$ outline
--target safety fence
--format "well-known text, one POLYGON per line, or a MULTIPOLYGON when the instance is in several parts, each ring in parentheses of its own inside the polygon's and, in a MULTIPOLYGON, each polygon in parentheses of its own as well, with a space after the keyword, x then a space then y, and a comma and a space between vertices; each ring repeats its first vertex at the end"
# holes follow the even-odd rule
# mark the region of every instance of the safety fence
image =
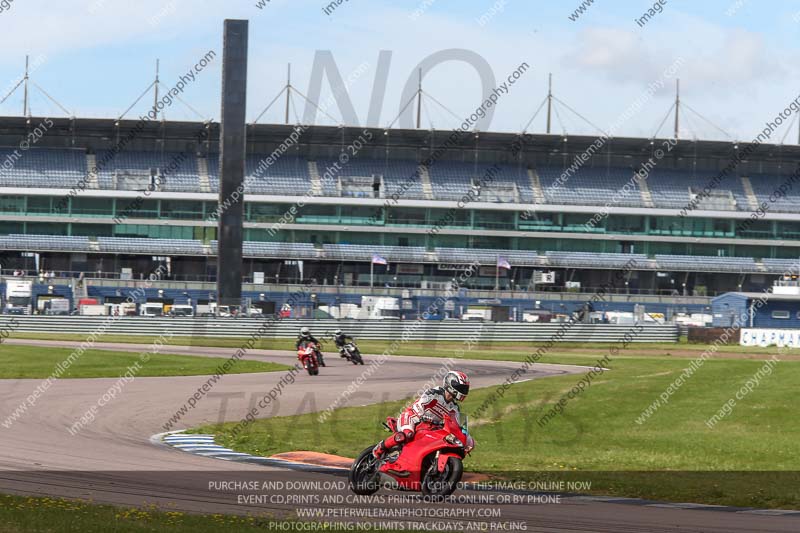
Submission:
MULTIPOLYGON (((474 336, 483 342, 504 341, 546 341, 552 338, 567 342, 620 342, 633 325, 536 323, 461 321, 451 320, 437 321, 363 320, 315 320, 193 317, 114 317, 92 316, 38 316, 0 315, 0 328, 12 326, 14 331, 54 334, 86 334, 101 331, 106 335, 129 335, 158 336, 168 329, 174 336, 199 337, 246 337, 257 331, 263 324, 268 324, 266 338, 286 338, 296 336, 301 327, 308 326, 316 337, 327 337, 338 327, 358 339, 391 340, 402 338, 405 332, 406 338, 421 340, 461 341, 474 336)), ((633 342, 677 342, 680 330, 673 325, 648 324, 634 337, 633 342)))

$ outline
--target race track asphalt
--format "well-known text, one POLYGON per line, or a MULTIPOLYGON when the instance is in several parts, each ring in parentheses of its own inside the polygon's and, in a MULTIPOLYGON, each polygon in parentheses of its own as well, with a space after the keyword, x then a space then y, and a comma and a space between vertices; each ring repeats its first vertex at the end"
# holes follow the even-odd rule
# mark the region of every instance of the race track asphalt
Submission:
MULTIPOLYGON (((318 502, 304 507, 334 509, 343 507, 334 503, 319 503, 325 495, 349 496, 342 474, 300 471, 201 457, 151 442, 151 436, 165 431, 164 424, 207 379, 207 375, 190 377, 138 378, 128 384, 117 398, 100 409, 93 422, 73 436, 67 429, 118 380, 114 378, 57 380, 29 411, 7 428, 0 425, 0 492, 85 498, 98 502, 125 505, 154 504, 175 510, 210 513, 272 513, 289 517, 300 504, 275 499, 244 504, 237 499, 241 491, 219 489, 219 481, 313 482, 314 487, 300 491, 271 490, 270 494, 319 495, 318 502)), ((481 493, 482 502, 441 504, 402 501, 364 502, 358 507, 375 510, 404 509, 409 520, 432 521, 418 518, 433 508, 450 509, 442 512, 447 520, 476 506, 501 510, 501 518, 473 517, 469 520, 485 524, 489 532, 505 524, 525 524, 528 531, 658 532, 669 531, 743 532, 748 531, 800 531, 800 517, 765 514, 673 508, 656 505, 631 505, 569 497, 560 503, 486 504, 491 495, 481 493)), ((286 372, 227 375, 171 429, 190 428, 206 422, 241 420, 253 403, 274 387, 286 372)), ((365 367, 355 367, 330 354, 320 376, 299 375, 293 385, 285 387, 278 401, 263 416, 282 416, 323 410, 338 398, 365 367)), ((441 367, 443 359, 394 355, 363 383, 348 405, 362 405, 409 397, 441 367)), ((520 364, 511 362, 461 360, 458 365, 470 375, 474 388, 501 384, 520 364)), ((0 380, 0 423, 41 383, 41 379, 0 380)), ((234 351, 229 348, 170 347, 161 352, 207 356, 229 357, 234 351)), ((295 364, 294 353, 251 349, 245 359, 295 364)), ((587 371, 582 367, 537 364, 533 379, 587 371)), ((97 343, 96 348, 138 352, 148 348, 143 344, 97 343)), ((45 346, 76 346, 80 343, 8 339, 6 343, 45 346)), ((324 516, 347 521, 359 518, 332 513, 324 516)))

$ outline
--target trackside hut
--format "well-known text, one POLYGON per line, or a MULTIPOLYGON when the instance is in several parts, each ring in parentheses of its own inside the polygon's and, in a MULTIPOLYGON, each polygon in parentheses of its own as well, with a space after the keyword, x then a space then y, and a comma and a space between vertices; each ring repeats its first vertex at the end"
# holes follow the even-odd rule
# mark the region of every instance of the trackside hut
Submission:
POLYGON ((777 294, 756 292, 729 292, 712 299, 713 326, 726 328, 732 326, 737 317, 748 317, 739 325, 744 328, 783 329, 795 329, 800 330, 800 295, 777 294), (762 300, 767 300, 763 304, 757 305, 762 300))

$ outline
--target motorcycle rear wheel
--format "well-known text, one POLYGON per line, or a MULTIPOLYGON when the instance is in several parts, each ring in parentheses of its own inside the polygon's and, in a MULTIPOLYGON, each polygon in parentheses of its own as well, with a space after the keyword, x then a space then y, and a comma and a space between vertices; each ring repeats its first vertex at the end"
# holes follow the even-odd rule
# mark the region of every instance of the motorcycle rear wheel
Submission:
POLYGON ((380 476, 378 472, 377 461, 373 455, 373 447, 370 447, 361 452, 352 465, 348 476, 350 488, 356 495, 371 495, 377 492, 380 488, 379 480, 380 476))
POLYGON ((463 474, 463 464, 461 459, 457 457, 449 457, 444 472, 439 473, 436 467, 435 460, 435 456, 431 455, 426 459, 421 481, 421 491, 425 496, 442 497, 451 495, 456 489, 459 482, 463 474))

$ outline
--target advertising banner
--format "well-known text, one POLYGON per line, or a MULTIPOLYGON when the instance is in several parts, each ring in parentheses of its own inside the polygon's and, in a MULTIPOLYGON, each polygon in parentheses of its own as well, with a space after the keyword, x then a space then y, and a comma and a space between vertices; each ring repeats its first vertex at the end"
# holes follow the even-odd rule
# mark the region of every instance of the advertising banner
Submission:
POLYGON ((794 329, 745 328, 741 329, 740 344, 743 346, 760 346, 762 347, 773 346, 795 348, 800 348, 800 330, 794 329))

